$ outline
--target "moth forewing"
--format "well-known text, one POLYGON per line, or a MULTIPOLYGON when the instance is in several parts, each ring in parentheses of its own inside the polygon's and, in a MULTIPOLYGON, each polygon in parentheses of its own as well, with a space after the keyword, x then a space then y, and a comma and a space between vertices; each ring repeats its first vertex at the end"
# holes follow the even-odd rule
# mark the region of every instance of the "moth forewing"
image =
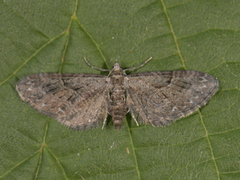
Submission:
MULTIPOLYGON (((22 79, 18 82, 16 88, 22 100, 28 103, 42 114, 56 119, 63 124, 74 129, 79 129, 84 130, 96 127, 100 125, 105 126, 108 113, 111 115, 116 130, 120 130, 126 113, 129 111, 137 125, 140 123, 147 124, 154 126, 165 126, 170 124, 176 120, 192 113, 202 106, 214 95, 218 88, 218 81, 213 77, 206 73, 195 71, 178 71, 150 72, 126 75, 125 71, 132 71, 143 66, 152 59, 150 58, 141 65, 133 68, 123 70, 117 61, 115 63, 108 76, 93 74, 70 74, 42 73, 29 76, 22 79)), ((85 58, 85 60, 92 68, 104 71, 109 71, 92 66, 85 58)))

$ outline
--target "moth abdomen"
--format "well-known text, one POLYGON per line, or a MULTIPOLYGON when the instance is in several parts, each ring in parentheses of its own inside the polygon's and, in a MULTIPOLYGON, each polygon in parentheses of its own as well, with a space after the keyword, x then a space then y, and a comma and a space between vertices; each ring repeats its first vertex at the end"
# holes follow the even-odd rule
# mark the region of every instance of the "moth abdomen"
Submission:
POLYGON ((117 96, 114 92, 111 95, 111 100, 109 110, 109 112, 112 117, 113 122, 116 130, 120 130, 121 128, 122 123, 125 116, 127 112, 126 101, 125 97, 125 92, 121 92, 124 93, 124 94, 118 94, 117 92, 117 96))
POLYGON ((112 120, 114 124, 116 130, 120 130, 123 122, 123 120, 127 112, 126 99, 126 93, 124 85, 124 78, 125 74, 123 73, 122 69, 120 69, 116 71, 111 72, 113 73, 109 75, 111 79, 112 87, 113 87, 110 91, 110 99, 109 112, 112 117, 112 120))

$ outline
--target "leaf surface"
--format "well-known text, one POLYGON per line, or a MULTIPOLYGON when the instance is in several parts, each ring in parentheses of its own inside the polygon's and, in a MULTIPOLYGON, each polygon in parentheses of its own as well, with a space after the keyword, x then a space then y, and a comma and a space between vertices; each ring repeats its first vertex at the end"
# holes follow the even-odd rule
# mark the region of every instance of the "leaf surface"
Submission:
POLYGON ((0 51, 1 55, 0 64, 0 179, 136 179, 206 179, 210 180, 225 179, 237 179, 240 175, 239 157, 240 141, 240 116, 239 112, 240 78, 240 17, 239 13, 240 3, 236 1, 213 0, 209 1, 164 0, 156 1, 147 0, 141 1, 106 1, 80 0, 38 1, 23 0, 21 1, 4 0, 0 2, 0 51), (117 58, 124 69, 138 66, 151 56, 154 57, 148 64, 134 72, 166 71, 175 70, 193 70, 202 71, 216 77, 220 83, 219 89, 215 96, 203 107, 192 115, 182 119, 165 128, 155 128, 149 125, 136 126, 131 116, 127 115, 121 130, 116 132, 110 118, 105 129, 98 128, 84 132, 70 130, 53 119, 43 116, 21 100, 15 88, 18 81, 25 76, 42 72, 79 73, 86 73, 105 74, 89 67, 84 61, 83 57, 87 57, 91 64, 100 68, 110 69, 117 58))

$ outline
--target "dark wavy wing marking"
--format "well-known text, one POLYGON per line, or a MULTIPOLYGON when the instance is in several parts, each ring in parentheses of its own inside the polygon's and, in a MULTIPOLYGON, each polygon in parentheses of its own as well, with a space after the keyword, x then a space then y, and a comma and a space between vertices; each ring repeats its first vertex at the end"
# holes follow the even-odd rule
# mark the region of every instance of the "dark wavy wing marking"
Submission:
POLYGON ((63 124, 75 129, 88 129, 92 127, 95 127, 102 123, 103 119, 107 116, 107 100, 108 96, 107 83, 105 80, 107 76, 91 74, 64 74, 46 73, 41 74, 37 74, 29 76, 24 78, 18 83, 16 88, 23 101, 27 102, 41 113, 45 115, 56 119, 63 124))
POLYGON ((150 123, 154 126, 165 126, 170 124, 177 119, 188 115, 194 112, 199 108, 205 104, 214 94, 218 88, 218 81, 213 77, 207 74, 202 72, 192 71, 175 71, 171 72, 154 72, 135 74, 129 75, 128 78, 129 82, 126 88, 127 90, 127 103, 131 113, 141 122, 146 124, 150 123))

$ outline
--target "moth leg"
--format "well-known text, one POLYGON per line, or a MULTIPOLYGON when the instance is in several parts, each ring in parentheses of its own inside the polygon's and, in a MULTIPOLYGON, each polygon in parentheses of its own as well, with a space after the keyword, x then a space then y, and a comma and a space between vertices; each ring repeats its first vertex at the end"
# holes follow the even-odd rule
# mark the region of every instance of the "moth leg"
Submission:
POLYGON ((136 119, 133 113, 131 111, 131 116, 132 116, 137 126, 139 126, 139 124, 136 119))
POLYGON ((130 112, 132 117, 133 117, 134 120, 138 127, 139 125, 139 124, 136 119, 134 115, 130 110, 129 108, 127 112, 128 114, 130 112))
POLYGON ((108 111, 105 115, 105 117, 103 123, 102 129, 104 129, 107 119, 108 113, 108 111))
POLYGON ((129 102, 132 102, 129 96, 129 94, 127 95, 127 99, 128 113, 130 110, 131 115, 135 122, 138 127, 139 125, 139 124, 137 120, 136 119, 135 114, 138 115, 135 113, 134 112, 134 111, 131 106, 131 103, 129 102))
POLYGON ((108 93, 107 98, 107 105, 105 111, 106 111, 103 123, 102 128, 103 129, 104 129, 107 119, 109 113, 108 109, 110 102, 110 97, 108 92, 107 95, 108 93))

